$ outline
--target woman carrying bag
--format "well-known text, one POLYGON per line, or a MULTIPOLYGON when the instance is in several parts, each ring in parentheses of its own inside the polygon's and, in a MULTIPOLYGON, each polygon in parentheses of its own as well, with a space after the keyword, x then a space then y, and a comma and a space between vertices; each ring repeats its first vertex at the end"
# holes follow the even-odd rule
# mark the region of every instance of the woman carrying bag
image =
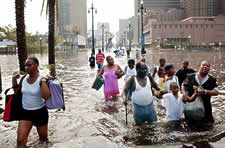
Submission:
POLYGON ((214 121, 212 114, 211 97, 211 96, 215 96, 218 95, 218 90, 216 80, 213 76, 209 75, 210 65, 207 61, 202 61, 200 67, 199 72, 194 74, 188 75, 186 79, 184 81, 182 85, 183 87, 182 86, 183 97, 187 100, 193 100, 189 98, 196 92, 197 93, 195 98, 194 101, 189 102, 185 104, 185 106, 196 102, 196 99, 198 99, 202 102, 203 106, 203 116, 196 119, 196 115, 200 114, 199 113, 196 108, 201 108, 201 105, 194 107, 194 104, 192 105, 193 109, 191 110, 186 111, 184 107, 184 111, 185 117, 187 119, 189 126, 193 127, 194 126, 201 128, 204 127, 210 127, 213 125, 214 121))
MULTIPOLYGON (((41 76, 38 69, 39 65, 39 63, 38 59, 34 57, 31 57, 26 60, 25 65, 25 69, 27 74, 21 83, 21 89, 14 89, 15 92, 19 90, 21 90, 22 94, 22 109, 19 118, 19 120, 17 138, 17 146, 20 147, 25 147, 26 145, 29 134, 33 126, 37 126, 36 127, 39 137, 39 139, 41 143, 46 142, 48 142, 48 111, 45 105, 45 102, 51 94, 47 84, 47 78, 41 76)), ((20 76, 19 72, 13 76, 12 80, 13 86, 18 86, 17 81, 17 80, 20 76)))

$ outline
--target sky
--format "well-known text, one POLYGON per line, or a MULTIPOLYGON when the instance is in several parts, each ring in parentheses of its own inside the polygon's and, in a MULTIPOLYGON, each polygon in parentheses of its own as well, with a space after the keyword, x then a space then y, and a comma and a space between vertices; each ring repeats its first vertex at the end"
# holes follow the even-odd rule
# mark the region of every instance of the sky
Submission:
MULTIPOLYGON (((134 15, 134 0, 92 0, 87 0, 87 8, 88 10, 91 6, 92 1, 93 1, 94 6, 97 10, 97 14, 94 16, 95 24, 95 28, 97 23, 98 22, 109 22, 110 26, 111 32, 117 32, 119 29, 119 19, 123 19, 128 18, 134 15)), ((48 32, 48 21, 47 21, 45 13, 41 16, 40 13, 42 5, 42 0, 26 0, 27 2, 25 10, 25 20, 26 30, 34 34, 34 33, 39 32, 44 34, 44 33, 48 32)), ((15 0, 0 0, 1 1, 0 10, 0 20, 1 18, 0 25, 2 27, 11 24, 15 27, 15 0)), ((91 13, 87 13, 87 26, 88 30, 91 29, 91 13)))

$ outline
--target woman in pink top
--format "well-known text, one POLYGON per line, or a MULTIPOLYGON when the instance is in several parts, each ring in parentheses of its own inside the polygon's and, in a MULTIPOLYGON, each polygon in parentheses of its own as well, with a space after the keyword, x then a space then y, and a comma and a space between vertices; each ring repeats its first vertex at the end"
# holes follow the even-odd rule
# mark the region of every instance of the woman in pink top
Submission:
POLYGON ((96 78, 96 80, 99 76, 103 75, 104 77, 104 90, 105 98, 107 101, 111 99, 111 97, 116 100, 117 99, 117 95, 121 92, 119 92, 118 82, 118 78, 122 77, 124 74, 124 73, 121 69, 119 65, 115 64, 114 65, 114 60, 111 56, 107 56, 106 58, 107 64, 106 66, 105 64, 98 74, 96 78))

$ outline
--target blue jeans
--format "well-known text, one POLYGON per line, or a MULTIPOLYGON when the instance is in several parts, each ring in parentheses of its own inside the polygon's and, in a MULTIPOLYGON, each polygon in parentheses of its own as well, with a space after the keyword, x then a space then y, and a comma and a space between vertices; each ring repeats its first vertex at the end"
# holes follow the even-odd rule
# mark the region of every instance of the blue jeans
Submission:
POLYGON ((101 69, 103 66, 103 64, 96 64, 98 65, 98 69, 101 69))
POLYGON ((157 117, 154 106, 153 102, 150 104, 145 106, 141 106, 134 103, 133 103, 134 119, 136 123, 136 125, 141 125, 145 123, 147 121, 149 123, 155 122, 157 121, 157 117))

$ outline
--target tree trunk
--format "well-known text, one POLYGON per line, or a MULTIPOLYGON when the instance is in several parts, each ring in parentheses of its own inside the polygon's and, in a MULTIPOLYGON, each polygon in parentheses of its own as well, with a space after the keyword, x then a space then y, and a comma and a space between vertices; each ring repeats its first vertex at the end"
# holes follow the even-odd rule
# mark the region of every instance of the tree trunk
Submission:
POLYGON ((25 0, 15 0, 16 16, 16 33, 17 41, 18 53, 19 63, 20 71, 25 71, 25 61, 27 58, 27 49, 26 44, 25 27, 24 11, 25 5, 25 0))
POLYGON ((49 57, 49 64, 55 64, 55 41, 54 37, 55 31, 55 0, 49 0, 49 6, 48 4, 49 10, 49 30, 48 41, 48 45, 49 51, 48 49, 49 57))

